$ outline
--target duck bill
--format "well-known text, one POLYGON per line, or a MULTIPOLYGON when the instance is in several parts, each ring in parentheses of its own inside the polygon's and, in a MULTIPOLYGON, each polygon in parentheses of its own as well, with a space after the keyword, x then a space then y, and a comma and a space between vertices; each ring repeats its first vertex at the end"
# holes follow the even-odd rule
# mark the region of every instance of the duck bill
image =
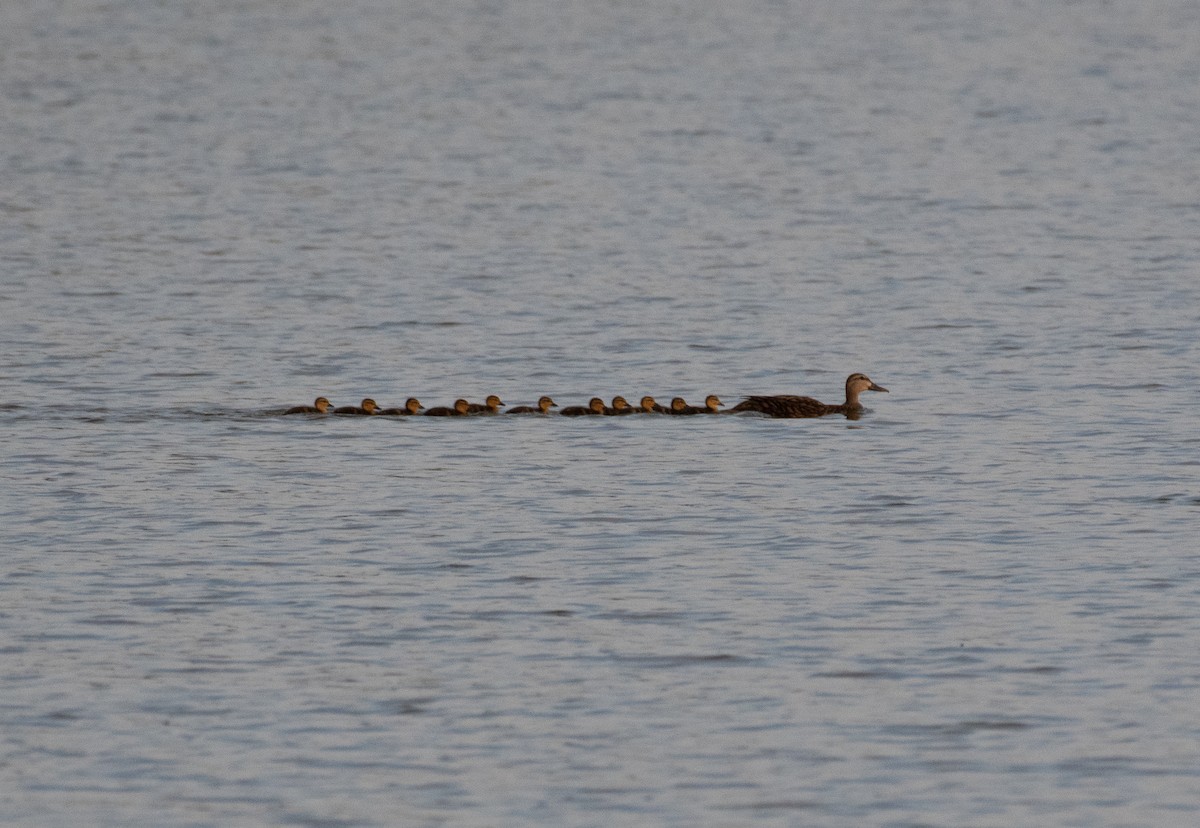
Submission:
POLYGON ((874 383, 872 383, 868 390, 888 393, 888 389, 885 388, 874 383))

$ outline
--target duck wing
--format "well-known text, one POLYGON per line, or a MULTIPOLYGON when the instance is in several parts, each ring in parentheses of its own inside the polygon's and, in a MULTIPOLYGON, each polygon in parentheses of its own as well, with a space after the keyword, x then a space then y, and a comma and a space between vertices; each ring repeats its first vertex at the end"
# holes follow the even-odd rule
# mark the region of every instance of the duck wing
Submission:
POLYGON ((774 418, 811 418, 824 416, 834 408, 809 397, 790 395, 775 395, 773 396, 750 396, 732 408, 731 412, 758 412, 774 418))

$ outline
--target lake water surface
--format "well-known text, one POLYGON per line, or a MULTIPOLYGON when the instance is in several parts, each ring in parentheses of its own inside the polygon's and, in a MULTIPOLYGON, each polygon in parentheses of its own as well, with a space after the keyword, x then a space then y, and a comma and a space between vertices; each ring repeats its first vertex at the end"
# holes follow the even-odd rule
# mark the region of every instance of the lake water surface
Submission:
POLYGON ((61 0, 0 6, 0 425, 0 821, 11 825, 610 826, 1194 826, 1200 819, 1200 123, 1200 6, 1192 2, 506 2, 61 0), (496 392, 510 405, 586 399, 799 393, 835 403, 853 370, 884 384, 862 419, 278 417, 315 397, 439 405, 496 392))

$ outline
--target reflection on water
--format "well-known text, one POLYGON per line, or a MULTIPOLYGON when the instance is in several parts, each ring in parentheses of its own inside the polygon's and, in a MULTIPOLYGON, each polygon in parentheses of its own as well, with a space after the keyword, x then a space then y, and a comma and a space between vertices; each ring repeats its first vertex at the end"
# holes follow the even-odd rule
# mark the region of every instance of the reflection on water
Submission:
POLYGON ((1192 824, 1197 808, 1197 518, 1195 192, 1190 9, 1157 1, 1097 16, 1077 4, 948 9, 728 5, 634 11, 595 4, 300 4, 288 10, 72 3, 3 10, 1 124, 11 187, 0 203, 5 375, 0 626, 4 820, 16 824, 882 824, 1192 824), (846 374, 861 369, 886 385, 861 418, 280 416, 322 394, 339 404, 501 400, 510 406, 626 399, 800 394, 839 403, 846 374))

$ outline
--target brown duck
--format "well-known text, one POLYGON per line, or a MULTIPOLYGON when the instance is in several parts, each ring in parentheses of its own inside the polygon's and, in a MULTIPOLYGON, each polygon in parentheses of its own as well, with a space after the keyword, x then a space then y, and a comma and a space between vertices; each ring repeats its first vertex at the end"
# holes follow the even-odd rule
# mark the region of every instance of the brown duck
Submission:
POLYGON ((538 399, 536 406, 518 406, 508 409, 507 414, 547 414, 550 407, 557 407, 557 404, 548 396, 543 396, 538 399))
POLYGON ((290 408, 284 412, 285 415, 302 414, 312 414, 316 413, 323 414, 327 413, 331 405, 328 398, 322 396, 317 398, 312 406, 297 406, 290 408))
POLYGON ((604 415, 605 411, 604 401, 598 397, 593 397, 587 406, 570 406, 561 410, 560 414, 564 416, 604 415))
POLYGON ((634 410, 639 413, 664 413, 668 410, 656 402, 653 397, 648 395, 641 398, 639 407, 634 410))
POLYGON ((606 407, 604 411, 604 415, 617 416, 626 415, 634 413, 635 409, 631 406, 623 396, 614 396, 611 407, 606 407))
POLYGON ((344 406, 332 409, 334 414, 347 415, 373 415, 378 413, 378 405, 372 398, 364 398, 360 406, 344 406))
POLYGON ((841 414, 852 419, 857 419, 861 414, 863 407, 859 401, 859 395, 864 391, 887 392, 887 389, 874 383, 869 377, 861 373, 853 373, 846 380, 846 401, 840 405, 831 405, 822 403, 810 397, 789 395, 763 396, 750 396, 729 410, 733 412, 758 412, 774 418, 814 418, 834 414, 841 414))
POLYGON ((427 409, 423 412, 425 416, 466 416, 470 405, 466 399, 457 399, 452 407, 441 406, 427 409))
POLYGON ((490 415, 499 414, 499 408, 505 405, 497 395, 489 395, 484 404, 468 404, 467 414, 488 414, 490 415))
POLYGON ((399 416, 413 415, 417 414, 421 411, 422 406, 416 398, 408 398, 403 408, 392 408, 381 410, 378 413, 382 415, 399 416))

